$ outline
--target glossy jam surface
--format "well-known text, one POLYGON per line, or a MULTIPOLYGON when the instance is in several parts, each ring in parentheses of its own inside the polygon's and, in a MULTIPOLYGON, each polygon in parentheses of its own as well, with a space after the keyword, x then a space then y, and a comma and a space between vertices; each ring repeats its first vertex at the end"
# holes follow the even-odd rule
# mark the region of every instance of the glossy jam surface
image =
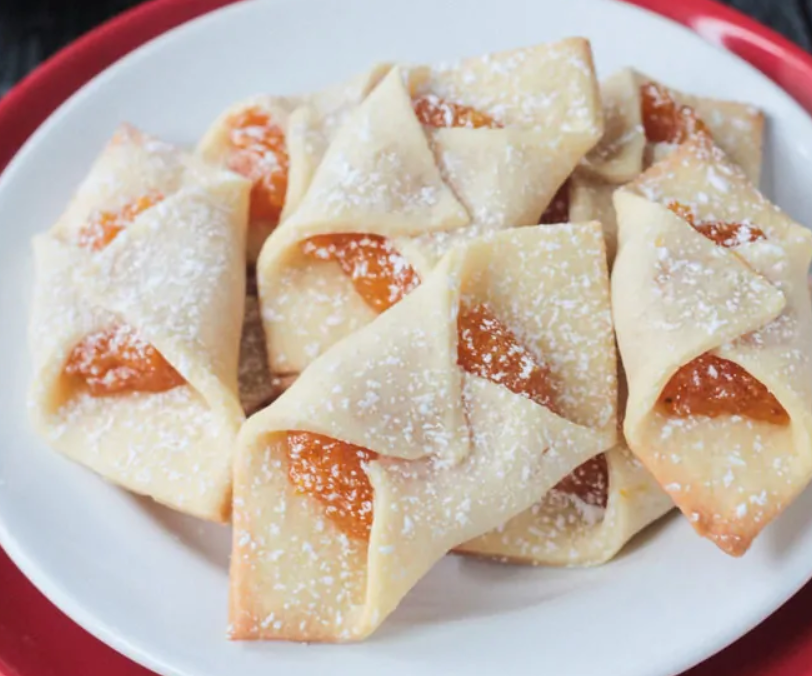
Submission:
POLYGON ((554 410, 554 393, 551 386, 549 369, 538 361, 520 342, 510 329, 500 322, 483 303, 472 306, 463 306, 458 317, 458 363, 465 371, 502 385, 514 393, 524 395, 541 405, 554 410))
POLYGON ((497 128, 503 126, 488 115, 468 106, 446 101, 434 95, 425 95, 413 100, 413 108, 420 123, 426 126, 438 128, 457 127, 474 129, 481 128, 497 128))
POLYGON ((766 239, 765 233, 757 227, 739 223, 723 222, 697 222, 692 210, 685 205, 675 202, 670 202, 668 208, 693 226, 696 230, 721 247, 732 248, 750 242, 766 239))
POLYGON ((324 505, 326 514, 348 537, 365 540, 369 538, 373 513, 373 489, 364 470, 365 465, 376 458, 377 454, 361 447, 310 432, 292 431, 287 435, 289 462, 288 477, 299 492, 313 496, 324 505))
POLYGON ((539 222, 541 224, 550 224, 569 223, 570 214, 570 203, 569 194, 570 184, 567 180, 559 189, 545 211, 542 215, 539 222))
POLYGON ((289 159, 284 132, 279 126, 274 123, 269 114, 257 108, 249 108, 233 116, 229 122, 229 137, 231 152, 226 165, 232 170, 253 181, 250 203, 250 216, 252 220, 268 221, 274 224, 278 223, 284 206, 288 180, 289 159))
POLYGON ((65 368, 65 373, 83 380, 92 396, 98 397, 133 392, 163 392, 183 384, 184 379, 153 346, 141 339, 132 328, 126 325, 115 325, 86 336, 70 353, 65 368))
POLYGON ((415 270, 401 254, 397 251, 388 239, 375 235, 345 234, 315 236, 301 243, 301 249, 306 255, 321 260, 338 262, 345 274, 351 279, 356 290, 369 306, 377 312, 382 312, 398 302, 420 284, 420 280, 415 270))
POLYGON ((608 501, 608 485, 609 481, 607 460, 604 454, 600 454, 580 466, 572 473, 556 485, 555 490, 577 497, 588 505, 605 509, 608 501))
POLYGON ((771 392, 758 380, 736 363, 710 354, 704 354, 685 365, 673 376, 661 394, 660 404, 667 414, 677 417, 705 416, 712 417, 739 415, 760 421, 777 424, 788 424, 789 417, 786 411, 771 392))
POLYGON ((102 250, 112 242, 118 234, 134 221, 136 217, 162 200, 163 196, 158 193, 151 193, 139 197, 127 203, 116 211, 102 211, 94 213, 86 225, 80 230, 78 241, 80 246, 96 251, 102 250))
POLYGON ((685 105, 679 105, 667 89, 653 82, 649 82, 641 86, 640 91, 642 103, 641 111, 646 138, 650 143, 664 143, 677 144, 685 142, 692 136, 699 133, 709 133, 707 128, 692 107, 685 105))

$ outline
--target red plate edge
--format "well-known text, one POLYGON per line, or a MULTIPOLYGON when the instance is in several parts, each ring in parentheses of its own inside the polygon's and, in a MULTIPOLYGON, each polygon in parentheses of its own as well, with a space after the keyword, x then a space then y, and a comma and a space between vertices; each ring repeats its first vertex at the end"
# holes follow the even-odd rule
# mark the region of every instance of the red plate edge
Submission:
MULTIPOLYGON (((100 71, 145 42, 189 20, 237 0, 151 0, 98 27, 51 57, 0 100, 0 171, 4 168, 37 127, 68 97, 100 71)), ((147 676, 151 674, 95 639, 55 608, 17 569, 0 548, 0 676, 147 676)), ((812 113, 812 57, 795 44, 739 12, 709 0, 625 0, 686 25, 711 42, 726 47, 766 73, 812 113)), ((763 624, 713 658, 683 676, 812 676, 812 582, 763 624)))

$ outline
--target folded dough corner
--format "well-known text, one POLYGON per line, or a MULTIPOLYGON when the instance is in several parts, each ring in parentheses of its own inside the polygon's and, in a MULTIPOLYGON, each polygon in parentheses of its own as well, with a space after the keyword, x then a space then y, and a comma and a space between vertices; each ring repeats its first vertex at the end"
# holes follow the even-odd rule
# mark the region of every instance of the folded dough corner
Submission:
POLYGON ((569 219, 575 222, 599 220, 603 223, 611 266, 617 246, 617 227, 612 195, 616 189, 639 176, 643 171, 672 153, 692 130, 685 127, 687 120, 703 126, 716 142, 757 186, 760 179, 764 133, 764 114, 752 105, 689 95, 675 90, 635 70, 625 69, 612 75, 600 84, 604 121, 604 134, 600 141, 582 161, 564 188, 566 201, 569 205, 569 219))
POLYGON ((589 43, 579 37, 551 44, 464 60, 438 67, 393 67, 338 128, 303 197, 265 243, 256 267, 271 370, 278 374, 298 374, 319 354, 371 321, 377 314, 362 300, 336 262, 314 259, 302 250, 311 238, 348 233, 386 237, 422 278, 453 245, 519 225, 536 224, 561 184, 603 133, 599 97, 589 43), (424 126, 415 110, 416 101, 450 102, 491 122, 479 128, 463 128, 451 120, 424 126))
POLYGON ((812 478, 812 311, 806 277, 812 254, 812 235, 762 196, 739 167, 705 134, 699 134, 615 195, 620 246, 612 277, 613 309, 619 347, 628 377, 629 395, 624 430, 628 443, 698 531, 731 555, 742 555, 760 531, 796 497, 812 478))
POLYGON ((36 287, 30 331, 35 370, 29 405, 36 428, 54 448, 116 483, 184 512, 223 522, 230 514, 232 454, 236 435, 244 417, 237 396, 237 366, 245 287, 244 249, 249 183, 237 175, 207 165, 127 125, 121 127, 97 160, 59 221, 46 233, 35 237, 36 287))
POLYGON ((366 326, 323 353, 273 405, 249 418, 239 435, 235 471, 230 617, 233 638, 344 641, 363 639, 376 629, 422 576, 450 550, 497 527, 531 507, 576 467, 616 444, 616 367, 600 224, 522 227, 470 242, 449 252, 417 289, 366 326), (458 319, 472 306, 484 306, 517 337, 535 358, 548 361, 562 415, 490 379, 471 374, 459 365, 458 319), (347 525, 348 514, 337 510, 331 482, 347 469, 330 464, 328 478, 319 478, 315 463, 304 474, 294 439, 303 435, 350 447, 368 459, 359 465, 372 491, 369 530, 364 538, 347 525), (576 308, 570 300, 575 284, 587 289, 594 280, 597 290, 576 308), (593 360, 600 386, 591 388, 578 360, 593 360), (578 406, 588 395, 595 395, 590 405, 578 406))
MULTIPOLYGON (((282 221, 293 212, 301 200, 328 146, 337 130, 356 106, 360 104, 391 67, 387 64, 377 64, 368 70, 344 82, 311 94, 295 96, 281 96, 259 95, 232 105, 215 120, 198 145, 198 154, 206 161, 224 167, 234 162, 233 123, 242 116, 262 117, 282 131, 289 160, 287 183, 284 198, 284 207, 280 215, 282 221)), ((260 213, 250 216, 247 239, 247 256, 250 263, 255 263, 265 240, 277 225, 276 220, 260 213)), ((251 175, 251 167, 245 167, 243 171, 251 175)), ((256 135, 258 130, 248 131, 256 135)))

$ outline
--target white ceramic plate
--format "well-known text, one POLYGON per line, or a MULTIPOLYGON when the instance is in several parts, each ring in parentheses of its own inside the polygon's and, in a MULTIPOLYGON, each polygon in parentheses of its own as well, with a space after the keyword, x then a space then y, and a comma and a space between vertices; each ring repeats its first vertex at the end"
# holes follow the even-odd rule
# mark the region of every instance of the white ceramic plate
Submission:
POLYGON ((0 181, 0 536, 0 541, 20 567, 57 605, 101 639, 162 674, 190 676, 252 676, 273 673, 368 675, 542 673, 558 676, 663 676, 677 673, 713 653, 766 617, 812 576, 812 495, 809 491, 776 523, 768 528, 744 560, 730 560, 676 517, 642 535, 615 563, 589 571, 505 567, 449 556, 424 579, 374 638, 365 644, 345 647, 230 643, 225 639, 229 530, 201 524, 122 492, 48 450, 28 429, 24 400, 28 377, 25 333, 32 280, 29 238, 50 226, 115 126, 125 119, 168 139, 192 144, 224 106, 251 93, 305 91, 337 80, 381 59, 435 60, 584 34, 592 39, 601 74, 631 64, 674 86, 700 94, 743 99, 759 104, 771 117, 764 188, 797 219, 812 211, 812 122, 787 95, 747 65, 664 19, 610 0, 507 0, 460 3, 446 0, 267 0, 242 3, 192 22, 142 48, 94 80, 58 110, 31 139, 0 181))

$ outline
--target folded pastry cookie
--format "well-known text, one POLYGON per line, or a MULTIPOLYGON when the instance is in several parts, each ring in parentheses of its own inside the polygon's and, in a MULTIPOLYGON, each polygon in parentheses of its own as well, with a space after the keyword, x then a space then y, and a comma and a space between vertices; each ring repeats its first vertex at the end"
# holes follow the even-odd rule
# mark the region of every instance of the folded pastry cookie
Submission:
POLYGON ((698 136, 615 195, 619 224, 620 247, 612 280, 613 305, 619 346, 628 376, 629 398, 624 429, 629 445, 676 502, 696 530, 732 555, 744 554, 754 537, 806 486, 812 476, 812 313, 806 277, 812 253, 812 235, 764 198, 742 172, 707 136, 698 136))
POLYGON ((601 135, 601 117, 589 43, 579 38, 465 61, 440 67, 393 68, 363 103, 354 110, 334 138, 297 209, 265 243, 257 268, 270 365, 276 374, 300 373, 319 353, 366 324, 413 289, 451 246, 517 225, 536 223, 562 182, 601 135), (402 261, 393 287, 379 273, 392 256, 402 261))
POLYGON ((50 231, 35 238, 36 286, 30 333, 35 368, 30 405, 36 427, 52 446, 112 481, 182 511, 212 520, 226 520, 230 512, 231 464, 235 438, 243 417, 237 394, 237 364, 245 287, 244 245, 250 184, 236 174, 210 167, 166 144, 124 125, 107 145, 61 218, 50 231))
POLYGON ((745 173, 754 184, 758 184, 761 170, 764 115, 751 105, 734 102, 692 96, 673 90, 645 75, 629 69, 615 74, 601 84, 605 126, 604 134, 600 142, 588 155, 559 195, 559 203, 567 205, 568 220, 579 221, 597 219, 604 224, 611 264, 616 250, 616 219, 611 195, 617 187, 632 180, 653 163, 663 158, 696 133, 707 133, 745 173))
POLYGON ((234 539, 231 573, 231 625, 234 638, 344 641, 365 638, 391 613, 416 582, 449 550, 494 528, 527 509, 578 465, 617 443, 612 391, 615 363, 605 284, 605 267, 600 226, 596 224, 518 228, 451 250, 413 293, 365 327, 322 354, 274 404, 249 419, 240 434, 235 468, 234 539), (573 301, 572 273, 576 270, 587 292, 576 306, 573 301), (582 361, 593 365, 601 387, 585 382, 582 361), (588 280, 603 266, 603 290, 589 291, 588 280), (582 402, 593 399, 608 407, 600 416, 582 402))
POLYGON ((389 69, 387 65, 379 65, 347 82, 310 95, 294 96, 256 96, 231 106, 216 120, 200 142, 198 152, 206 161, 227 167, 252 180, 249 227, 247 237, 247 256, 250 263, 254 263, 266 238, 282 219, 292 212, 302 197, 331 138, 350 112, 362 101, 389 69))

